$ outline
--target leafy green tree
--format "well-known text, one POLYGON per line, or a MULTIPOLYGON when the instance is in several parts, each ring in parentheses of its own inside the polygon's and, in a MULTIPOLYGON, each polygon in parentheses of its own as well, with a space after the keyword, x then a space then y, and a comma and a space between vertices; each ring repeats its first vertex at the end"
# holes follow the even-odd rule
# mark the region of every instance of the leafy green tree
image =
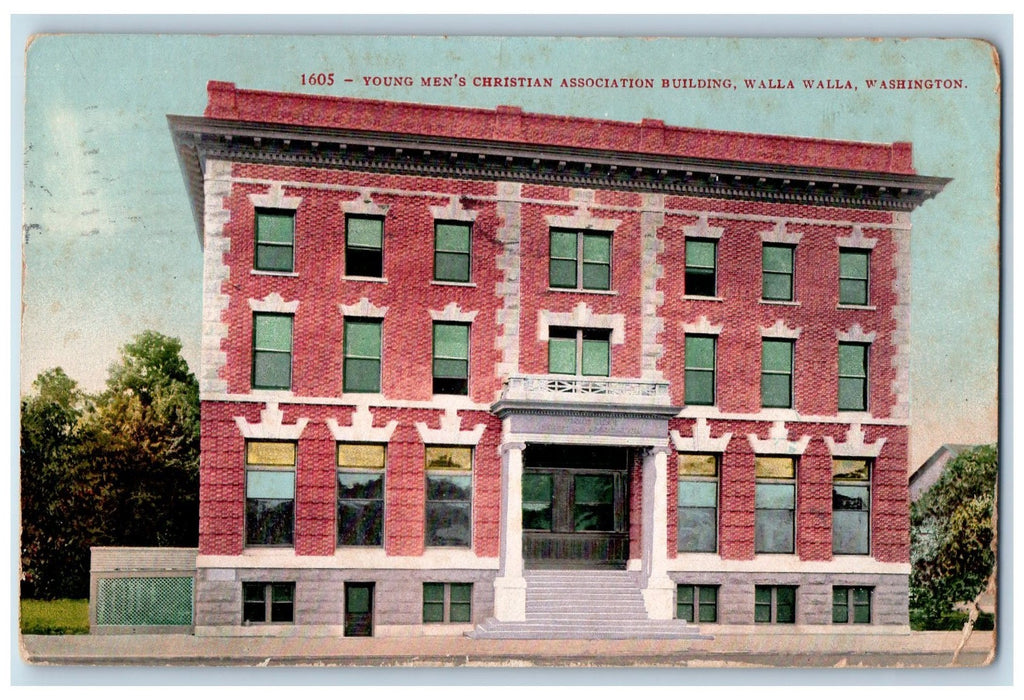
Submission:
POLYGON ((196 546, 198 534, 199 399, 197 382, 181 355, 181 341, 147 330, 120 349, 120 360, 110 367, 106 390, 94 397, 86 394, 59 368, 41 373, 34 384, 35 394, 22 399, 21 454, 23 597, 51 598, 88 596, 90 546, 196 546))
POLYGON ((995 564, 993 517, 998 475, 998 453, 995 446, 983 446, 961 453, 951 462, 940 479, 911 508, 911 557, 910 598, 911 614, 916 626, 926 629, 950 629, 963 625, 963 604, 972 603, 986 587, 995 564))

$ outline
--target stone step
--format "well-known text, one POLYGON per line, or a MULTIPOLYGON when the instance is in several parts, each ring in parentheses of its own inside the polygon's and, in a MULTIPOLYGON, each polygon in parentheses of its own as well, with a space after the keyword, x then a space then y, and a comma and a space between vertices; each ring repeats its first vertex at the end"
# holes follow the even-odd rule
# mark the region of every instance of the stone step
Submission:
POLYGON ((484 623, 476 627, 468 636, 481 639, 634 639, 642 638, 655 639, 712 639, 707 635, 702 635, 697 627, 679 620, 667 621, 637 621, 612 625, 604 624, 587 624, 579 622, 571 624, 560 624, 554 621, 540 622, 499 622, 491 617, 484 623))

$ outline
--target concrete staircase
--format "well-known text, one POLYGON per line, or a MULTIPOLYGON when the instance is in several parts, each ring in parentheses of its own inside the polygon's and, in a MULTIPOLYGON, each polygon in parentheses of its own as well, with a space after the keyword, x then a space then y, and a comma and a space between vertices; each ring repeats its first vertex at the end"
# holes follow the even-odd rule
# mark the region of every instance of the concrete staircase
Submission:
POLYGON ((535 570, 526 572, 526 621, 506 623, 490 617, 467 635, 480 639, 707 639, 711 637, 700 635, 697 627, 682 620, 649 620, 644 602, 638 573, 625 571, 575 570, 535 570))

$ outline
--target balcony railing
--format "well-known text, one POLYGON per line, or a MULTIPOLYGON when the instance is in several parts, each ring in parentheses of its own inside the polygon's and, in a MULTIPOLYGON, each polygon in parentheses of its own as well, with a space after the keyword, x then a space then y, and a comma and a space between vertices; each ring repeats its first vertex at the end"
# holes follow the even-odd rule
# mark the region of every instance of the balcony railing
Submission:
POLYGON ((574 376, 570 375, 512 375, 505 382, 500 401, 584 404, 598 404, 645 407, 665 407, 671 404, 668 382, 642 379, 574 376))

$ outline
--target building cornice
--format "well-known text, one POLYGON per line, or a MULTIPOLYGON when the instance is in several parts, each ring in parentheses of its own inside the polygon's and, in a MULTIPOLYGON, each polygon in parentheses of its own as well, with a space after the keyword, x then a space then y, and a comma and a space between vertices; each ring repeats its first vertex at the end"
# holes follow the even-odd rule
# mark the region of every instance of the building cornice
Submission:
POLYGON ((167 115, 183 174, 188 182, 196 220, 202 221, 202 174, 207 160, 381 172, 438 177, 558 185, 578 188, 603 189, 837 207, 910 211, 940 192, 951 179, 916 175, 759 163, 489 140, 290 125, 167 115))

